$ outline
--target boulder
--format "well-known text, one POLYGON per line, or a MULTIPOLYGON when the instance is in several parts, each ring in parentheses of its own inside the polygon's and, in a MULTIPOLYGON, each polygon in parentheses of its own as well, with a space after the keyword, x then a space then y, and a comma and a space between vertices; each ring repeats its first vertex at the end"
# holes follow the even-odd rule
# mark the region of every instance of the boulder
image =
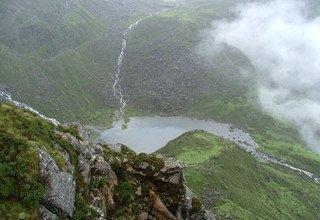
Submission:
POLYGON ((59 170, 59 168, 56 163, 53 159, 46 151, 39 149, 40 165, 40 176, 45 179, 45 194, 43 200, 44 204, 51 207, 60 209, 64 213, 70 217, 74 216, 73 215, 75 198, 75 183, 73 177, 70 173, 64 172, 59 170))

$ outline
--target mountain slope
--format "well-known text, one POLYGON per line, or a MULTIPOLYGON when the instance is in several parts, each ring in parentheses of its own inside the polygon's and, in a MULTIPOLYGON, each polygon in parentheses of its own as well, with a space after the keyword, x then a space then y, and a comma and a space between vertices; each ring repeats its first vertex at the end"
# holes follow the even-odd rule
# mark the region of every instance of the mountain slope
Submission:
POLYGON ((223 18, 230 19, 235 15, 229 10, 237 3, 231 0, 225 1, 173 1, 179 3, 174 7, 164 6, 162 2, 141 0, 137 1, 123 1, 107 0, 56 1, 52 2, 35 0, 25 2, 20 0, 0 2, 2 30, 0 38, 0 90, 11 92, 14 98, 30 105, 46 115, 54 117, 64 122, 74 120, 106 126, 111 124, 114 110, 119 106, 112 93, 112 75, 116 70, 118 56, 121 50, 122 33, 130 24, 143 17, 145 18, 136 28, 128 33, 127 49, 120 75, 120 83, 127 105, 125 117, 136 115, 179 115, 225 122, 240 127, 251 134, 262 150, 280 160, 284 159, 294 165, 316 173, 320 172, 318 155, 307 149, 293 126, 262 111, 258 102, 255 81, 256 74, 247 57, 236 48, 226 46, 217 54, 207 57, 199 44, 204 34, 203 30, 210 27, 212 21, 223 18), (145 17, 150 12, 158 11, 166 7, 171 8, 167 12, 157 16, 145 17))
POLYGON ((186 187, 181 165, 171 159, 167 159, 159 155, 136 154, 128 148, 122 145, 111 146, 92 143, 86 140, 88 134, 81 124, 71 124, 56 127, 32 113, 0 102, 0 213, 1 219, 115 219, 175 219, 179 216, 184 219, 213 219, 213 215, 204 209, 200 201, 186 187))
POLYGON ((174 140, 170 142, 163 148, 157 151, 185 163, 186 167, 184 170, 187 182, 187 184, 204 203, 206 207, 211 209, 217 216, 218 219, 318 219, 320 216, 319 204, 320 186, 308 178, 297 173, 284 168, 269 164, 261 163, 257 162, 252 156, 232 143, 203 131, 195 131, 186 133, 174 140))
POLYGON ((65 1, 59 0, 54 2, 34 0, 28 2, 17 0, 13 1, 5 1, 0 3, 1 16, 0 51, 1 60, 0 65, 0 89, 11 93, 17 99, 33 106, 46 114, 64 121, 69 120, 75 120, 94 121, 97 117, 106 119, 110 117, 100 117, 104 114, 111 115, 115 104, 112 94, 112 79, 110 75, 116 70, 117 61, 121 48, 121 39, 123 32, 131 22, 147 14, 164 8, 155 1, 146 1, 142 0, 133 2, 129 1, 75 1, 69 0, 65 1))

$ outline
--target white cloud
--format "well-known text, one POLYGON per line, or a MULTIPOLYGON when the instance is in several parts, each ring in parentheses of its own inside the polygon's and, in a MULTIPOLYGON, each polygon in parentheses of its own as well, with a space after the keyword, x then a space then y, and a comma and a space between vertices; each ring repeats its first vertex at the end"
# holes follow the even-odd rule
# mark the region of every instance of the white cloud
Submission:
POLYGON ((286 118, 294 123, 299 129, 303 137, 308 145, 318 152, 320 152, 320 17, 316 17, 311 19, 306 16, 307 7, 303 1, 285 0, 277 0, 260 3, 254 2, 237 7, 238 18, 232 21, 221 21, 213 23, 213 29, 209 32, 205 42, 211 41, 215 44, 227 43, 240 49, 247 55, 261 77, 260 81, 258 82, 260 102, 267 111, 274 113, 286 118))

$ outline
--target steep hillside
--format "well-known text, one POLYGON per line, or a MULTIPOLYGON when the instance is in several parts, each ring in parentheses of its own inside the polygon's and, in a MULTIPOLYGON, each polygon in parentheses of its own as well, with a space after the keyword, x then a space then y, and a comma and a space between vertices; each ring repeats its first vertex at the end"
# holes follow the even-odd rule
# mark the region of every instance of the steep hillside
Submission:
POLYGON ((290 170, 266 163, 259 163, 249 154, 234 144, 212 135, 203 131, 195 131, 186 133, 171 142, 157 152, 174 158, 186 164, 186 168, 184 170, 187 182, 187 184, 204 203, 206 207, 211 209, 216 214, 218 219, 319 219, 320 215, 320 201, 319 197, 320 193, 320 186, 308 178, 290 170))
POLYGON ((124 31, 131 22, 151 12, 157 11, 163 8, 157 1, 116 1, 74 1, 70 0, 64 1, 43 1, 33 0, 28 2, 17 0, 13 1, 5 1, 0 3, 1 18, 0 49, 0 79, 0 89, 11 93, 17 99, 33 106, 45 113, 64 121, 69 120, 75 120, 92 121, 103 114, 113 114, 111 110, 115 104, 112 94, 111 84, 112 80, 110 74, 116 70, 117 61, 121 48, 121 37, 124 31))
POLYGON ((178 218, 187 219, 214 219, 213 215, 204 209, 201 203, 186 186, 182 171, 182 166, 172 159, 167 159, 159 155, 136 154, 123 145, 108 146, 87 141, 88 135, 81 124, 73 124, 56 127, 32 113, 6 104, 0 104, 0 213, 1 219, 137 219, 170 219, 174 220, 178 218))
POLYGON ((129 108, 127 115, 145 112, 168 114, 179 114, 186 111, 192 115, 196 115, 196 110, 191 108, 195 105, 204 105, 203 110, 213 112, 217 119, 221 118, 217 112, 222 112, 220 107, 229 108, 224 102, 229 101, 237 105, 247 105, 248 79, 240 76, 239 68, 245 68, 252 72, 252 68, 243 54, 233 48, 228 48, 216 58, 207 61, 196 52, 196 47, 201 39, 200 31, 209 26, 213 19, 231 16, 228 9, 233 3, 224 1, 180 2, 173 8, 160 1, 121 1, 71 1, 39 2, 34 0, 27 3, 16 0, 0 4, 2 28, 0 37, 1 49, 0 77, 1 75, 0 89, 12 93, 13 97, 31 105, 50 116, 63 120, 80 120, 86 122, 95 122, 108 119, 118 104, 112 95, 112 80, 111 73, 115 72, 121 44, 121 38, 124 31, 131 23, 151 12, 158 11, 166 7, 171 9, 161 16, 152 16, 139 23, 136 29, 129 33, 128 46, 120 79, 129 108), (215 103, 207 105, 206 99, 214 99, 215 103), (229 59, 233 60, 232 66, 229 59))

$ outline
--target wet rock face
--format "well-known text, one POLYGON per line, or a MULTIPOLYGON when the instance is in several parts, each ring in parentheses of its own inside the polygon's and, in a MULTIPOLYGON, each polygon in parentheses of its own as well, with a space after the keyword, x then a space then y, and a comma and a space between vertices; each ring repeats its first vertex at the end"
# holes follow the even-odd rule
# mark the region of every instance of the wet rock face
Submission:
POLYGON ((40 165, 40 176, 46 180, 45 187, 45 195, 43 199, 43 203, 50 207, 55 207, 61 209, 61 211, 70 217, 72 217, 74 208, 75 196, 75 183, 73 177, 70 173, 60 171, 56 163, 50 155, 45 151, 39 149, 40 165))

